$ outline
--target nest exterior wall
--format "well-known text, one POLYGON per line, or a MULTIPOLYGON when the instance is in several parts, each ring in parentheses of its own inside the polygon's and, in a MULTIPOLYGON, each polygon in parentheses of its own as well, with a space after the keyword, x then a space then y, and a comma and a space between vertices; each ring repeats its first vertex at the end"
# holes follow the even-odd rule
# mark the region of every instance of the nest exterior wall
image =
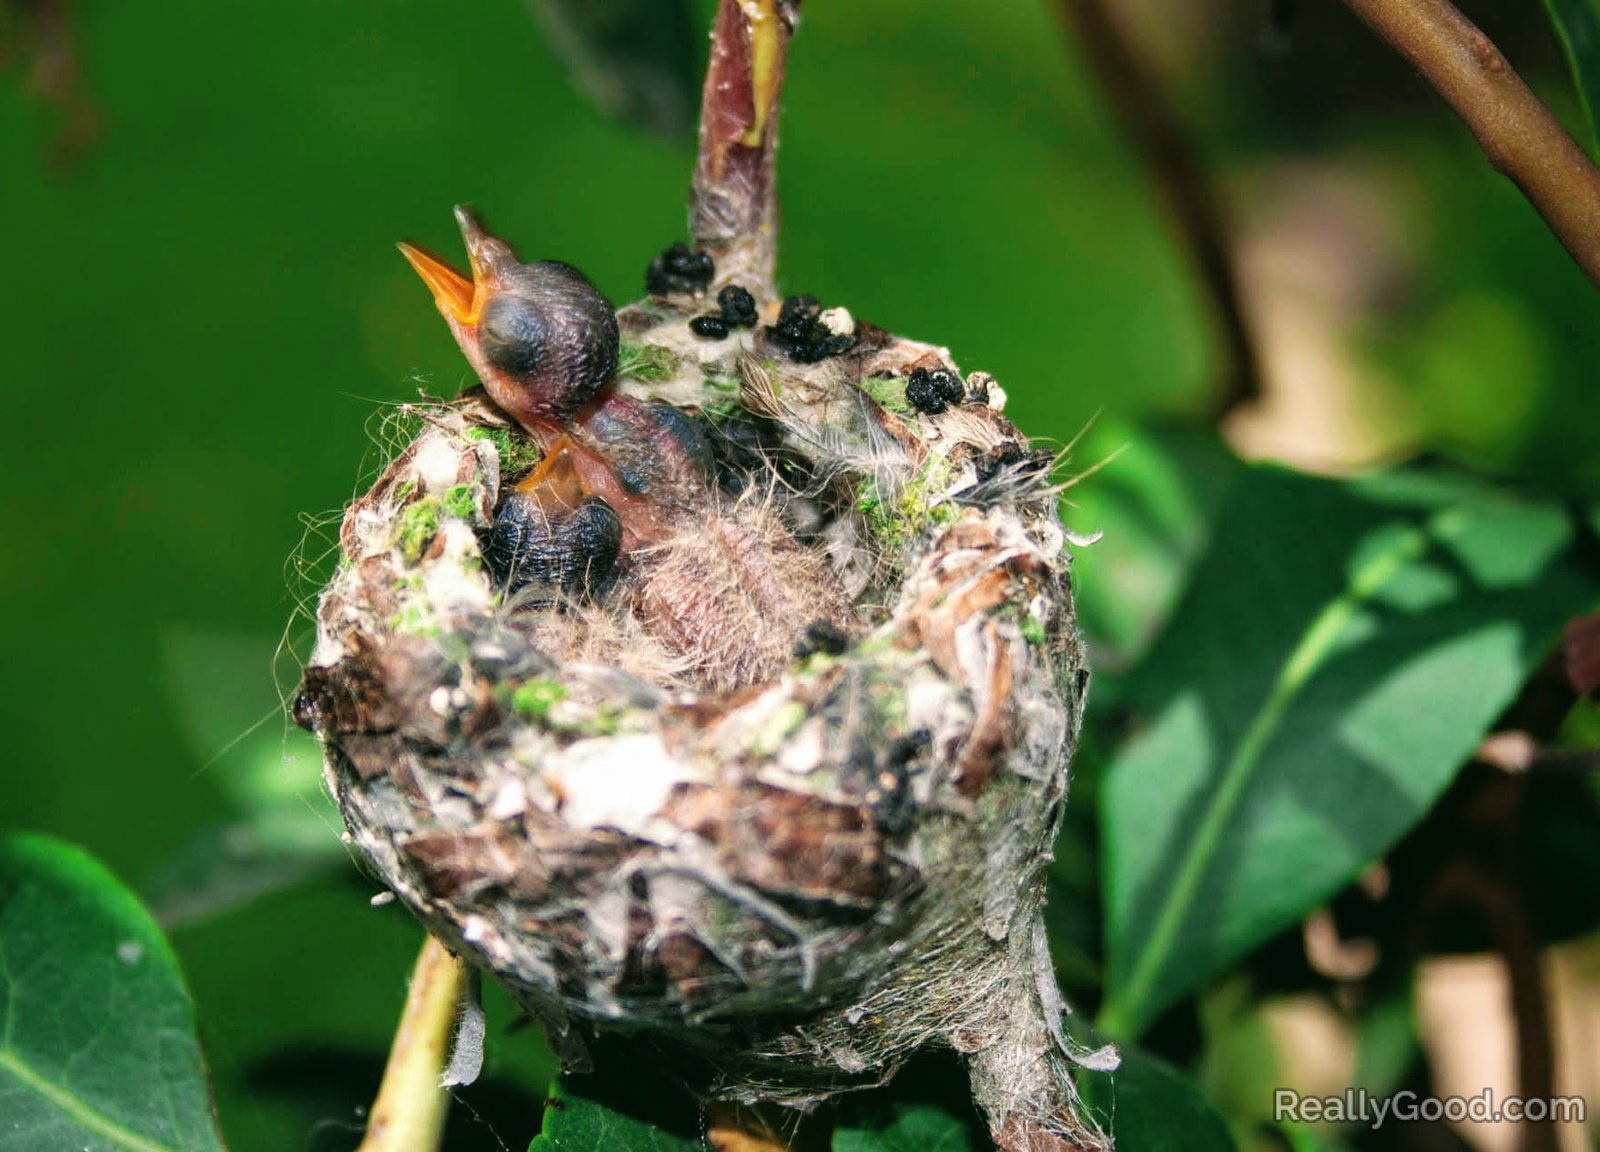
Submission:
MULTIPOLYGON (((1043 942, 1044 871, 1064 808, 1088 679, 1054 494, 1026 440, 1000 415, 1001 391, 934 415, 884 403, 915 364, 949 363, 945 351, 860 327, 852 354, 805 367, 763 353, 758 334, 707 342, 688 332, 685 311, 656 302, 620 314, 634 364, 653 366, 621 386, 704 419, 755 417, 776 431, 798 489, 770 476, 718 501, 709 514, 757 543, 774 538, 758 517, 775 518, 825 561, 854 605, 855 628, 841 651, 782 657, 774 674, 721 681, 655 634, 636 606, 507 604, 483 565, 479 542, 506 484, 505 419, 477 395, 424 412, 424 429, 344 517, 341 567, 319 604, 319 638, 302 695, 326 746, 327 778, 357 848, 432 933, 499 980, 545 1024, 562 1059, 581 1067, 587 1030, 644 1031, 709 1055, 723 1095, 807 1105, 840 1090, 881 1081, 916 1047, 943 1043, 968 1054, 976 1094, 997 1134, 1020 1126, 1089 1147, 1105 1141, 1076 1114, 1070 1047, 1043 942)), ((642 557, 634 586, 667 577, 642 557)))

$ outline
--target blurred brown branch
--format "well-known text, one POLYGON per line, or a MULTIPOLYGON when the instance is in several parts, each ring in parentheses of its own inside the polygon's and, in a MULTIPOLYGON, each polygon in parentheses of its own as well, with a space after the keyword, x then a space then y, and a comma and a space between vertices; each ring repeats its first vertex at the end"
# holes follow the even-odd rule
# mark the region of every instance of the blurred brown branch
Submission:
POLYGON ((1161 97, 1156 79, 1146 68, 1115 17, 1102 0, 1057 0, 1057 9, 1064 26, 1078 37, 1086 62, 1093 69, 1111 109, 1155 181, 1177 223, 1179 234, 1212 298, 1226 347, 1230 368, 1229 384, 1214 408, 1217 418, 1262 395, 1261 368, 1242 301, 1230 237, 1222 209, 1205 171, 1188 142, 1179 121, 1161 97))
POLYGON ((27 62, 29 92, 51 106, 56 114, 55 132, 49 147, 49 159, 57 168, 65 168, 83 158, 100 133, 102 116, 85 77, 69 0, 0 0, 0 73, 20 59, 27 62))
POLYGON ((1471 129, 1494 168, 1515 182, 1589 278, 1600 287, 1600 172, 1506 61, 1497 47, 1447 0, 1343 0, 1355 14, 1415 66, 1471 129))

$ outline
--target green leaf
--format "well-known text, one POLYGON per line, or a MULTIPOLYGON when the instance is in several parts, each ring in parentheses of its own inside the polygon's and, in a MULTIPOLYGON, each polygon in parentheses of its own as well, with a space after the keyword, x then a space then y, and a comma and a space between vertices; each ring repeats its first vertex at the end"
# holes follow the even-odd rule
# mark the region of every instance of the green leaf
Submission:
POLYGON ((1078 1081, 1085 1104, 1103 1127, 1111 1133, 1116 1147, 1141 1152, 1231 1152, 1236 1147, 1226 1124, 1192 1081, 1165 1062, 1136 1047, 1123 1046, 1121 1066, 1112 1074, 1082 1073, 1078 1081))
POLYGON ((1186 575, 1206 544, 1208 525, 1227 488, 1241 468, 1216 437, 1178 428, 1148 430, 1110 419, 1096 424, 1073 453, 1073 463, 1089 467, 1105 462, 1091 477, 1067 490, 1062 499, 1063 522, 1079 536, 1101 536, 1091 545, 1073 548, 1075 603, 1087 636, 1096 649, 1097 675, 1106 671, 1105 661, 1122 668, 1147 647, 1181 593, 1186 575))
POLYGON ((962 1064, 949 1053, 929 1054, 912 1061, 887 1087, 845 1096, 839 1101, 831 1152, 987 1152, 993 1145, 971 1099, 970 1082, 962 1064))
POLYGON ((959 1116, 936 1104, 896 1102, 891 1104, 866 1127, 840 1125, 835 1129, 832 1146, 833 1152, 984 1152, 988 1145, 986 1138, 975 1141, 972 1132, 959 1116))
POLYGON ((1596 112, 1600 107, 1600 0, 1545 0, 1545 6, 1556 29, 1569 63, 1590 130, 1590 154, 1600 155, 1596 147, 1596 112))
POLYGON ((528 1152, 592 1152, 598 1148, 620 1152, 703 1152, 701 1111, 688 1095, 675 1092, 664 1080, 659 1070, 628 1059, 626 1070, 613 1062, 597 1058, 597 1074, 555 1080, 551 1085, 542 1131, 532 1142, 528 1152))
POLYGON ((1326 898, 1392 845, 1430 806, 1535 665, 1564 619, 1600 598, 1600 579, 1575 557, 1573 524, 1562 511, 1459 480, 1406 472, 1348 485, 1261 468, 1242 481, 1222 513, 1214 545, 1165 631, 1128 684, 1128 701, 1148 723, 1116 756, 1101 790, 1109 984, 1102 1024, 1115 1037, 1133 1036, 1161 1010, 1326 898))
POLYGON ((151 917, 103 866, 78 849, 42 836, 13 835, 0 838, 0 1121, 0 1146, 37 1152, 209 1152, 223 1147, 215 1126, 190 1000, 173 954, 151 917))
POLYGON ((1234 1133, 1246 1133, 1271 1120, 1274 1089, 1285 1084, 1284 1065, 1267 1011, 1267 1002, 1255 994, 1250 976, 1235 970, 1205 989, 1197 998, 1197 1017, 1203 1039, 1202 1054, 1194 1073, 1200 1088, 1234 1133))

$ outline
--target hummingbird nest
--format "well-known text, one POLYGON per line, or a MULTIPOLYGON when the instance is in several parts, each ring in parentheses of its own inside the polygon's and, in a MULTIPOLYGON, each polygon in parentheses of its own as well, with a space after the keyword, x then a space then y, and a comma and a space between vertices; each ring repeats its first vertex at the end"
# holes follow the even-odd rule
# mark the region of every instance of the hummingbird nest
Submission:
POLYGON ((851 340, 849 350, 806 365, 784 351, 779 314, 811 306, 761 302, 768 325, 709 340, 696 334, 694 298, 670 295, 622 310, 624 393, 700 426, 711 453, 702 517, 635 555, 605 594, 581 600, 543 584, 508 593, 484 556, 501 497, 538 456, 538 448, 478 391, 424 413, 425 428, 343 518, 340 569, 323 595, 301 709, 325 742, 328 782, 360 852, 437 937, 502 982, 543 1023, 568 1066, 584 1064, 584 1029, 652 1032, 709 1055, 729 1096, 806 1105, 845 1088, 883 1081, 913 1049, 941 1042, 969 1055, 977 1098, 993 1121, 1099 1142, 1071 1113, 1070 1051, 1041 921, 1046 865, 1062 816, 1087 681, 1050 464, 1002 415, 1003 391, 976 372, 963 385, 944 351, 857 324, 841 310, 814 313, 818 326, 851 340))
POLYGON ((807 297, 778 298, 772 287, 772 74, 753 69, 756 41, 792 30, 792 6, 724 1, 719 10, 696 187, 696 251, 677 244, 649 267, 649 299, 617 311, 572 267, 523 262, 462 211, 472 279, 406 247, 484 387, 421 411, 422 430, 343 516, 340 565, 317 606, 318 635, 295 712, 323 741, 327 781, 355 844, 387 886, 454 952, 496 978, 542 1023, 566 1067, 585 1067, 590 1032, 638 1033, 705 1058, 716 1097, 808 1107, 841 1091, 883 1083, 916 1048, 943 1044, 966 1055, 977 1102, 1005 1152, 1060 1152, 1110 1143, 1078 1110, 1074 1067, 1114 1068, 1115 1050, 1081 1051, 1066 1034, 1040 913, 1088 684, 1052 465, 1003 415, 1005 393, 982 372, 962 378, 946 350, 893 335, 807 297))

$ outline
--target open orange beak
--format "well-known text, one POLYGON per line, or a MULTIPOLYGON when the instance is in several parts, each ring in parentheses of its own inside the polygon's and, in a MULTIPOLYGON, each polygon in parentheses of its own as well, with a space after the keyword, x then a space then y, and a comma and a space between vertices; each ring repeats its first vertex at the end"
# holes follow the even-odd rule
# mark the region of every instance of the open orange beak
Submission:
POLYGON ((481 314, 489 289, 500 281, 502 273, 516 262, 515 255, 506 243, 488 233, 470 208, 459 204, 454 211, 469 258, 472 277, 468 279, 443 262, 413 245, 403 242, 399 244, 401 252, 430 288, 441 311, 446 317, 466 326, 474 325, 481 314))
POLYGON ((473 280, 463 276, 448 265, 409 243, 401 242, 398 246, 401 252, 430 289, 441 312, 462 324, 469 325, 476 321, 481 307, 481 293, 473 280))

